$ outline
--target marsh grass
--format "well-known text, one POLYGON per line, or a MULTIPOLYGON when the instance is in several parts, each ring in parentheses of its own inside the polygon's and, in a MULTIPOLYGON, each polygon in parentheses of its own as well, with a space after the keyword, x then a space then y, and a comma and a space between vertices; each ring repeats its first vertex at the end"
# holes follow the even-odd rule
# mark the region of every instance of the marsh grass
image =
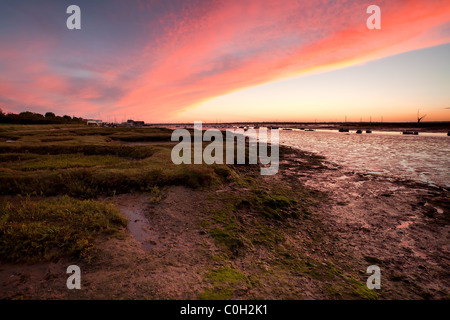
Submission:
POLYGON ((28 153, 42 155, 50 155, 73 154, 80 153, 86 155, 112 155, 132 159, 144 159, 151 156, 154 152, 153 148, 146 146, 130 146, 108 145, 76 145, 54 144, 45 144, 41 145, 0 145, 0 153, 28 153))
POLYGON ((66 257, 89 258, 94 248, 96 237, 100 235, 113 235, 117 233, 126 225, 126 221, 114 206, 93 200, 79 200, 64 196, 59 198, 49 199, 34 199, 26 198, 16 202, 6 201, 0 204, 0 257, 1 261, 26 262, 48 261, 66 257))
MULTIPOLYGON (((15 170, 25 171, 44 170, 51 170, 83 167, 106 166, 116 164, 125 161, 123 158, 112 155, 86 155, 82 153, 70 154, 44 155, 34 156, 31 154, 16 154, 12 153, 7 161, 8 163, 3 164, 5 168, 9 168, 15 170)), ((1 156, 0 161, 4 162, 5 158, 1 156)))
POLYGON ((331 298, 344 299, 377 299, 377 294, 367 289, 364 283, 360 281, 352 270, 347 270, 336 261, 323 259, 319 256, 304 253, 301 247, 307 245, 320 246, 321 240, 320 222, 314 214, 314 208, 327 198, 325 194, 302 186, 291 181, 264 180, 252 175, 246 175, 248 168, 234 173, 238 175, 235 183, 241 187, 240 192, 219 192, 210 197, 211 207, 208 217, 200 223, 200 227, 213 238, 218 251, 212 258, 221 268, 208 271, 204 276, 205 286, 199 297, 201 299, 230 299, 251 288, 259 286, 268 279, 273 284, 284 284, 290 286, 279 291, 288 296, 289 291, 296 297, 302 293, 289 283, 301 278, 309 278, 323 286, 331 298), (295 238, 299 230, 305 231, 310 236, 303 241, 295 238), (266 257, 263 262, 254 259, 255 252, 266 257), (237 269, 246 264, 246 276, 242 275, 237 269))
POLYGON ((226 165, 174 165, 170 160, 171 146, 152 145, 136 146, 114 144, 111 140, 134 141, 163 141, 170 140, 171 130, 152 128, 97 128, 77 127, 59 128, 51 127, 51 130, 42 130, 42 126, 3 127, 2 135, 10 137, 14 135, 19 139, 13 143, 0 143, 0 195, 31 195, 48 196, 65 194, 81 198, 90 198, 102 195, 108 195, 138 191, 149 191, 153 186, 183 185, 194 188, 209 187, 233 179, 233 171, 226 165))
POLYGON ((279 229, 281 224, 288 228, 291 220, 300 220, 309 219, 312 208, 321 201, 321 195, 312 194, 310 189, 298 186, 294 190, 281 183, 263 183, 260 179, 249 176, 243 176, 241 172, 234 182, 245 186, 238 192, 226 192, 215 194, 210 200, 213 204, 209 212, 209 218, 202 221, 201 226, 214 240, 217 247, 222 250, 224 254, 234 259, 244 256, 256 246, 263 246, 268 250, 276 253, 281 244, 285 241, 285 237, 279 229))
POLYGON ((204 289, 199 295, 199 300, 224 300, 232 298, 235 294, 236 289, 241 287, 246 289, 249 285, 249 282, 246 276, 240 272, 236 269, 229 267, 222 267, 217 269, 213 269, 207 272, 205 276, 204 281, 210 283, 211 287, 204 289))
POLYGON ((33 262, 54 260, 64 257, 90 258, 94 251, 95 240, 98 236, 116 234, 127 222, 114 207, 94 200, 97 196, 142 191, 150 192, 151 200, 155 203, 161 201, 163 187, 170 185, 182 185, 194 188, 204 188, 219 184, 232 177, 232 170, 223 165, 208 166, 204 165, 174 165, 170 160, 171 146, 134 146, 115 144, 112 140, 131 141, 164 141, 170 138, 170 130, 150 128, 93 128, 69 126, 60 127, 52 126, 0 126, 0 195, 14 195, 15 201, 4 201, 0 208, 0 260, 15 262, 33 262), (1 142, 2 139, 15 139, 13 143, 1 142), (42 199, 49 196, 56 196, 56 198, 42 199))
POLYGON ((157 133, 141 135, 133 134, 127 133, 129 134, 118 134, 110 135, 109 137, 113 140, 117 140, 127 142, 150 142, 161 141, 166 142, 171 141, 171 134, 169 133, 157 133))

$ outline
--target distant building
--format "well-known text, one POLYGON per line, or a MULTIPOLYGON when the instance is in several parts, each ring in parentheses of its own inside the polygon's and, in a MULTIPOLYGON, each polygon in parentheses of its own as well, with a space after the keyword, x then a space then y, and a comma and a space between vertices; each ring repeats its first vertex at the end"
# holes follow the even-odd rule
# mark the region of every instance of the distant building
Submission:
POLYGON ((126 122, 127 127, 140 127, 144 126, 144 121, 137 121, 131 120, 127 120, 127 124, 126 122))
POLYGON ((93 125, 102 126, 103 122, 102 120, 91 119, 87 119, 87 125, 93 125))

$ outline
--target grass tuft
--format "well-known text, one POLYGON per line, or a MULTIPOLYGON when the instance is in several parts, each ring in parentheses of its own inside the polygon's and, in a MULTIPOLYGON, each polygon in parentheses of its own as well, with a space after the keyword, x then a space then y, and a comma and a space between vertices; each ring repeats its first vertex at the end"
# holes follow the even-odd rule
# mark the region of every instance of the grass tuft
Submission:
POLYGON ((0 261, 27 262, 49 261, 68 256, 81 258, 90 256, 94 248, 94 240, 96 236, 116 234, 127 222, 113 205, 91 200, 79 200, 64 196, 59 198, 40 200, 25 199, 16 204, 6 201, 0 205, 0 261))
POLYGON ((222 267, 222 268, 211 270, 205 275, 205 281, 212 283, 212 288, 207 288, 199 294, 199 300, 227 300, 232 298, 236 293, 237 289, 241 287, 245 288, 249 286, 247 277, 236 269, 229 267, 222 267))

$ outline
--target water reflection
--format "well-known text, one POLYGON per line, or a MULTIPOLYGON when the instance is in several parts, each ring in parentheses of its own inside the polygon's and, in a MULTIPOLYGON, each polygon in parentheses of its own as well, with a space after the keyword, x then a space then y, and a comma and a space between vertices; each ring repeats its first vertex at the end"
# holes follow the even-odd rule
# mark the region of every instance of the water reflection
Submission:
POLYGON ((303 150, 317 153, 338 164, 355 171, 373 174, 386 175, 418 181, 437 185, 450 187, 449 171, 450 167, 450 138, 443 134, 421 134, 417 136, 402 135, 398 133, 386 132, 376 132, 369 134, 342 133, 320 130, 314 132, 294 131, 284 131, 280 132, 280 143, 286 145, 297 147, 303 150))

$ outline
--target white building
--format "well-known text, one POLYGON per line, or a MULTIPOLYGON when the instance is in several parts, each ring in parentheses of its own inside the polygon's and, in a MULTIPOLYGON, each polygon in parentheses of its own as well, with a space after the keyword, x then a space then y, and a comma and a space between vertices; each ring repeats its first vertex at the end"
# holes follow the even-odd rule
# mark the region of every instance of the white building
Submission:
POLYGON ((88 119, 87 120, 87 125, 93 125, 102 126, 103 121, 102 120, 88 119))

